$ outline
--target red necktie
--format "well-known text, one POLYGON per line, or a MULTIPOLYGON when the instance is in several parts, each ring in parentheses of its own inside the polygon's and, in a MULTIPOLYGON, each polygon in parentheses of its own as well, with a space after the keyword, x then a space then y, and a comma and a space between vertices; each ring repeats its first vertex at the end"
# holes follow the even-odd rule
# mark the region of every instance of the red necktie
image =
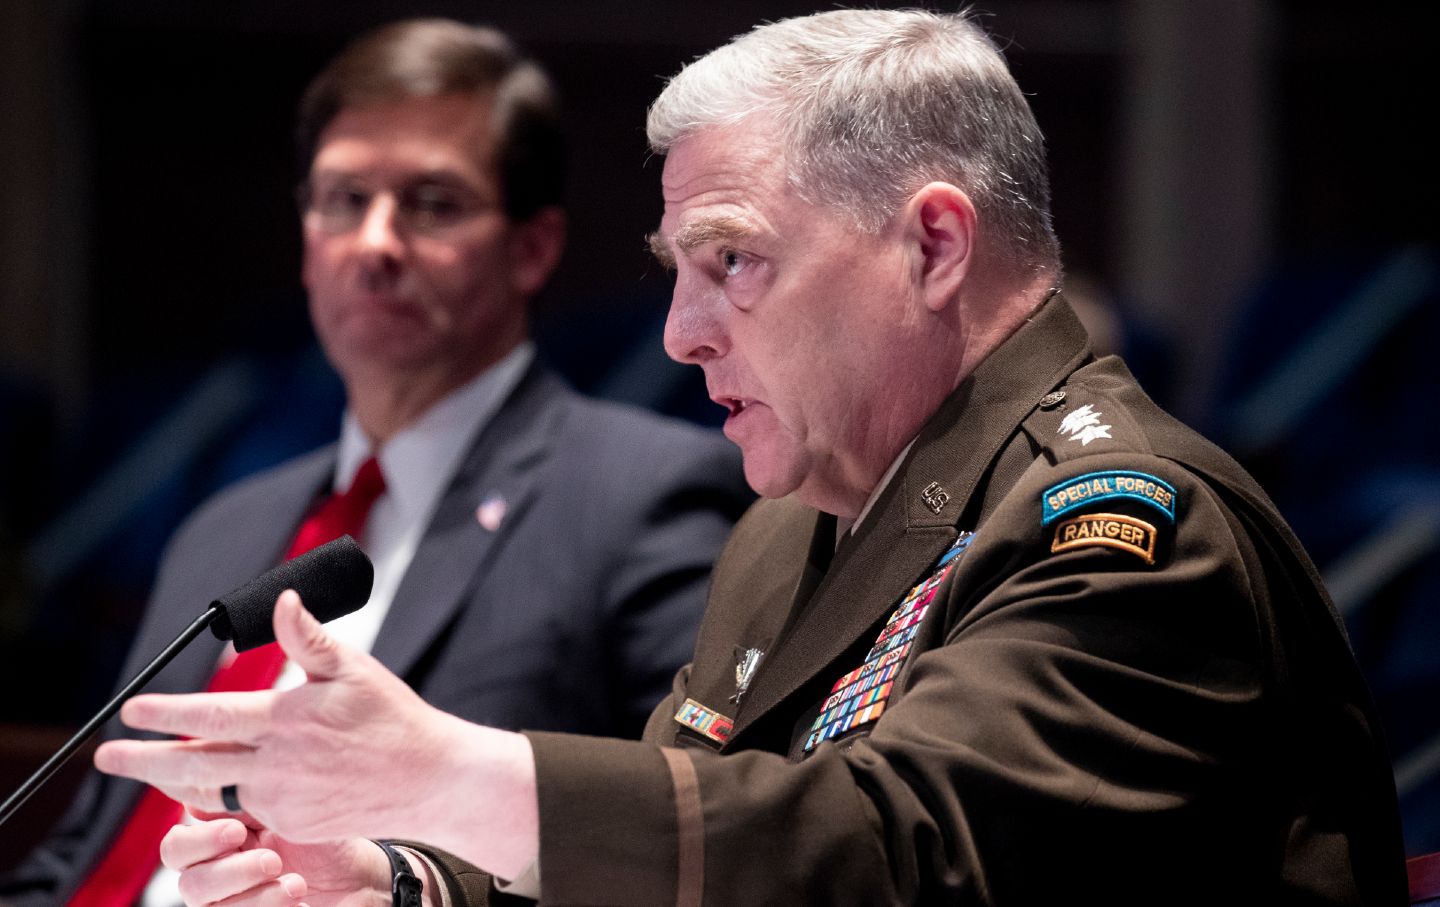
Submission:
MULTIPOLYGON (((129 907, 138 902, 159 865, 158 845, 168 830, 182 819, 183 807, 154 788, 147 787, 105 856, 68 902, 68 907, 129 907)), ((286 554, 287 560, 346 534, 359 537, 372 505, 386 486, 377 460, 373 456, 362 465, 347 492, 329 495, 302 523, 286 554)), ((207 686, 207 692, 264 690, 274 685, 286 660, 278 645, 273 643, 241 653, 218 669, 207 686)))

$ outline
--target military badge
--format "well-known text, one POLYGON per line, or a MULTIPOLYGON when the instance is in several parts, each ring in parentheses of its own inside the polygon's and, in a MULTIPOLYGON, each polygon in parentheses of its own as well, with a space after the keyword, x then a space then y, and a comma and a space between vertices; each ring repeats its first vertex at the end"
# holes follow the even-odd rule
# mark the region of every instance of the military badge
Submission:
POLYGON ((735 672, 736 690, 729 700, 734 703, 739 703, 747 689, 764 654, 762 650, 752 647, 741 650, 737 646, 737 663, 735 672))
POLYGON ((927 577, 909 591, 888 619, 860 666, 847 673, 835 682, 811 728, 803 749, 808 753, 821 743, 878 719, 883 713, 893 688, 894 680, 911 651, 913 639, 929 609, 939 587, 973 539, 973 532, 962 532, 954 544, 939 558, 927 577))
POLYGON ((1109 470, 1088 473, 1051 487, 1042 493, 1042 526, 1049 526, 1061 517, 1078 509, 1093 506, 1105 501, 1133 500, 1145 504, 1161 513, 1171 525, 1175 524, 1177 509, 1177 493, 1172 485, 1154 476, 1139 472, 1118 470, 1109 470))
POLYGON ((1058 430, 1059 433, 1070 435, 1070 440, 1079 441, 1084 447, 1098 438, 1113 439, 1109 432, 1112 426, 1108 424, 1100 424, 1104 414, 1094 411, 1092 404, 1085 404, 1064 417, 1058 430))
POLYGON ((1135 554, 1151 565, 1155 564, 1156 528, 1151 523, 1129 516, 1109 513, 1087 513, 1057 523, 1051 549, 1052 553, 1089 546, 1109 547, 1135 554))
POLYGON ((687 699, 684 704, 679 708, 674 716, 675 721, 722 745, 729 740, 734 728, 733 719, 706 707, 692 699, 687 699))

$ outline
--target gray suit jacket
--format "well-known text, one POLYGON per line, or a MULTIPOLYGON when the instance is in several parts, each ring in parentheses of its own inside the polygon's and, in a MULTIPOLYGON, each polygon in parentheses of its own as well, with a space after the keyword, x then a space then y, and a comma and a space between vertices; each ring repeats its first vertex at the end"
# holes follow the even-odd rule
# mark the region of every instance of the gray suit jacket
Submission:
MULTIPOLYGON (((490 726, 638 736, 653 705, 669 691, 670 678, 690 657, 714 558, 750 497, 741 477, 738 450, 712 432, 577 395, 540 367, 533 366, 471 448, 451 482, 404 578, 371 652, 436 707, 490 726), (483 528, 476 518, 477 504, 497 491, 509 504, 503 522, 494 533, 483 528)), ((157 583, 121 680, 128 680, 215 598, 277 564, 311 502, 329 486, 335 463, 334 444, 240 483, 203 505, 178 531, 161 562, 157 583)), ((59 904, 106 849, 131 809, 141 786, 92 773, 59 826, 0 887, 6 904, 59 904)), ((204 688, 222 647, 207 633, 188 647, 147 688, 156 692, 187 692, 204 688)), ((114 722, 107 734, 126 733, 114 722)))

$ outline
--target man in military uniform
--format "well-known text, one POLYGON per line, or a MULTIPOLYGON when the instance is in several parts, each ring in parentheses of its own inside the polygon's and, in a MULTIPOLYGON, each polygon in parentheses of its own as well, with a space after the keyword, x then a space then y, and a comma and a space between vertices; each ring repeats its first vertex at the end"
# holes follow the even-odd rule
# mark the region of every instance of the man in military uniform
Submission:
POLYGON ((1375 719, 1337 618, 1306 556, 1260 490, 1233 461, 1150 403, 1117 358, 1096 359, 1062 295, 1040 132, 996 49, 963 15, 840 10, 758 28, 675 77, 650 112, 650 143, 664 155, 665 216, 651 244, 677 276, 665 343, 672 357, 701 365, 761 502, 740 524, 719 563, 695 655, 636 743, 544 733, 506 734, 429 711, 365 659, 332 644, 289 594, 277 606, 276 634, 313 679, 305 690, 253 700, 139 698, 124 713, 133 725, 206 739, 106 746, 99 766, 157 784, 205 811, 243 803, 243 817, 172 832, 165 857, 190 880, 191 903, 316 903, 361 889, 475 903, 523 893, 551 904, 1042 904, 1093 895, 1114 903, 1404 903, 1405 881, 1393 787, 1375 719), (342 835, 424 841, 396 848, 342 835), (362 701, 366 711, 337 720, 334 709, 362 701))

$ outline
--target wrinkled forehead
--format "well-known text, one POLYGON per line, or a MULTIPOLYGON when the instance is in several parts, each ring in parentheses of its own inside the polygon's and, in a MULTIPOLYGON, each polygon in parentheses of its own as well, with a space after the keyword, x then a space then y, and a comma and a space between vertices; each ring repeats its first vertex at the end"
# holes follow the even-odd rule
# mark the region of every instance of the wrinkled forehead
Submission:
POLYGON ((750 184, 773 191, 785 188, 787 162, 778 128, 769 118, 751 117, 737 123, 696 129, 675 142, 666 154, 662 175, 662 191, 667 204, 682 202, 719 185, 750 184))
POLYGON ((661 180, 664 209, 660 233, 668 241, 687 236, 690 243, 718 238, 725 233, 736 233, 772 219, 775 213, 796 201, 788 189, 784 158, 773 135, 750 124, 700 129, 673 144, 666 156, 661 180))

